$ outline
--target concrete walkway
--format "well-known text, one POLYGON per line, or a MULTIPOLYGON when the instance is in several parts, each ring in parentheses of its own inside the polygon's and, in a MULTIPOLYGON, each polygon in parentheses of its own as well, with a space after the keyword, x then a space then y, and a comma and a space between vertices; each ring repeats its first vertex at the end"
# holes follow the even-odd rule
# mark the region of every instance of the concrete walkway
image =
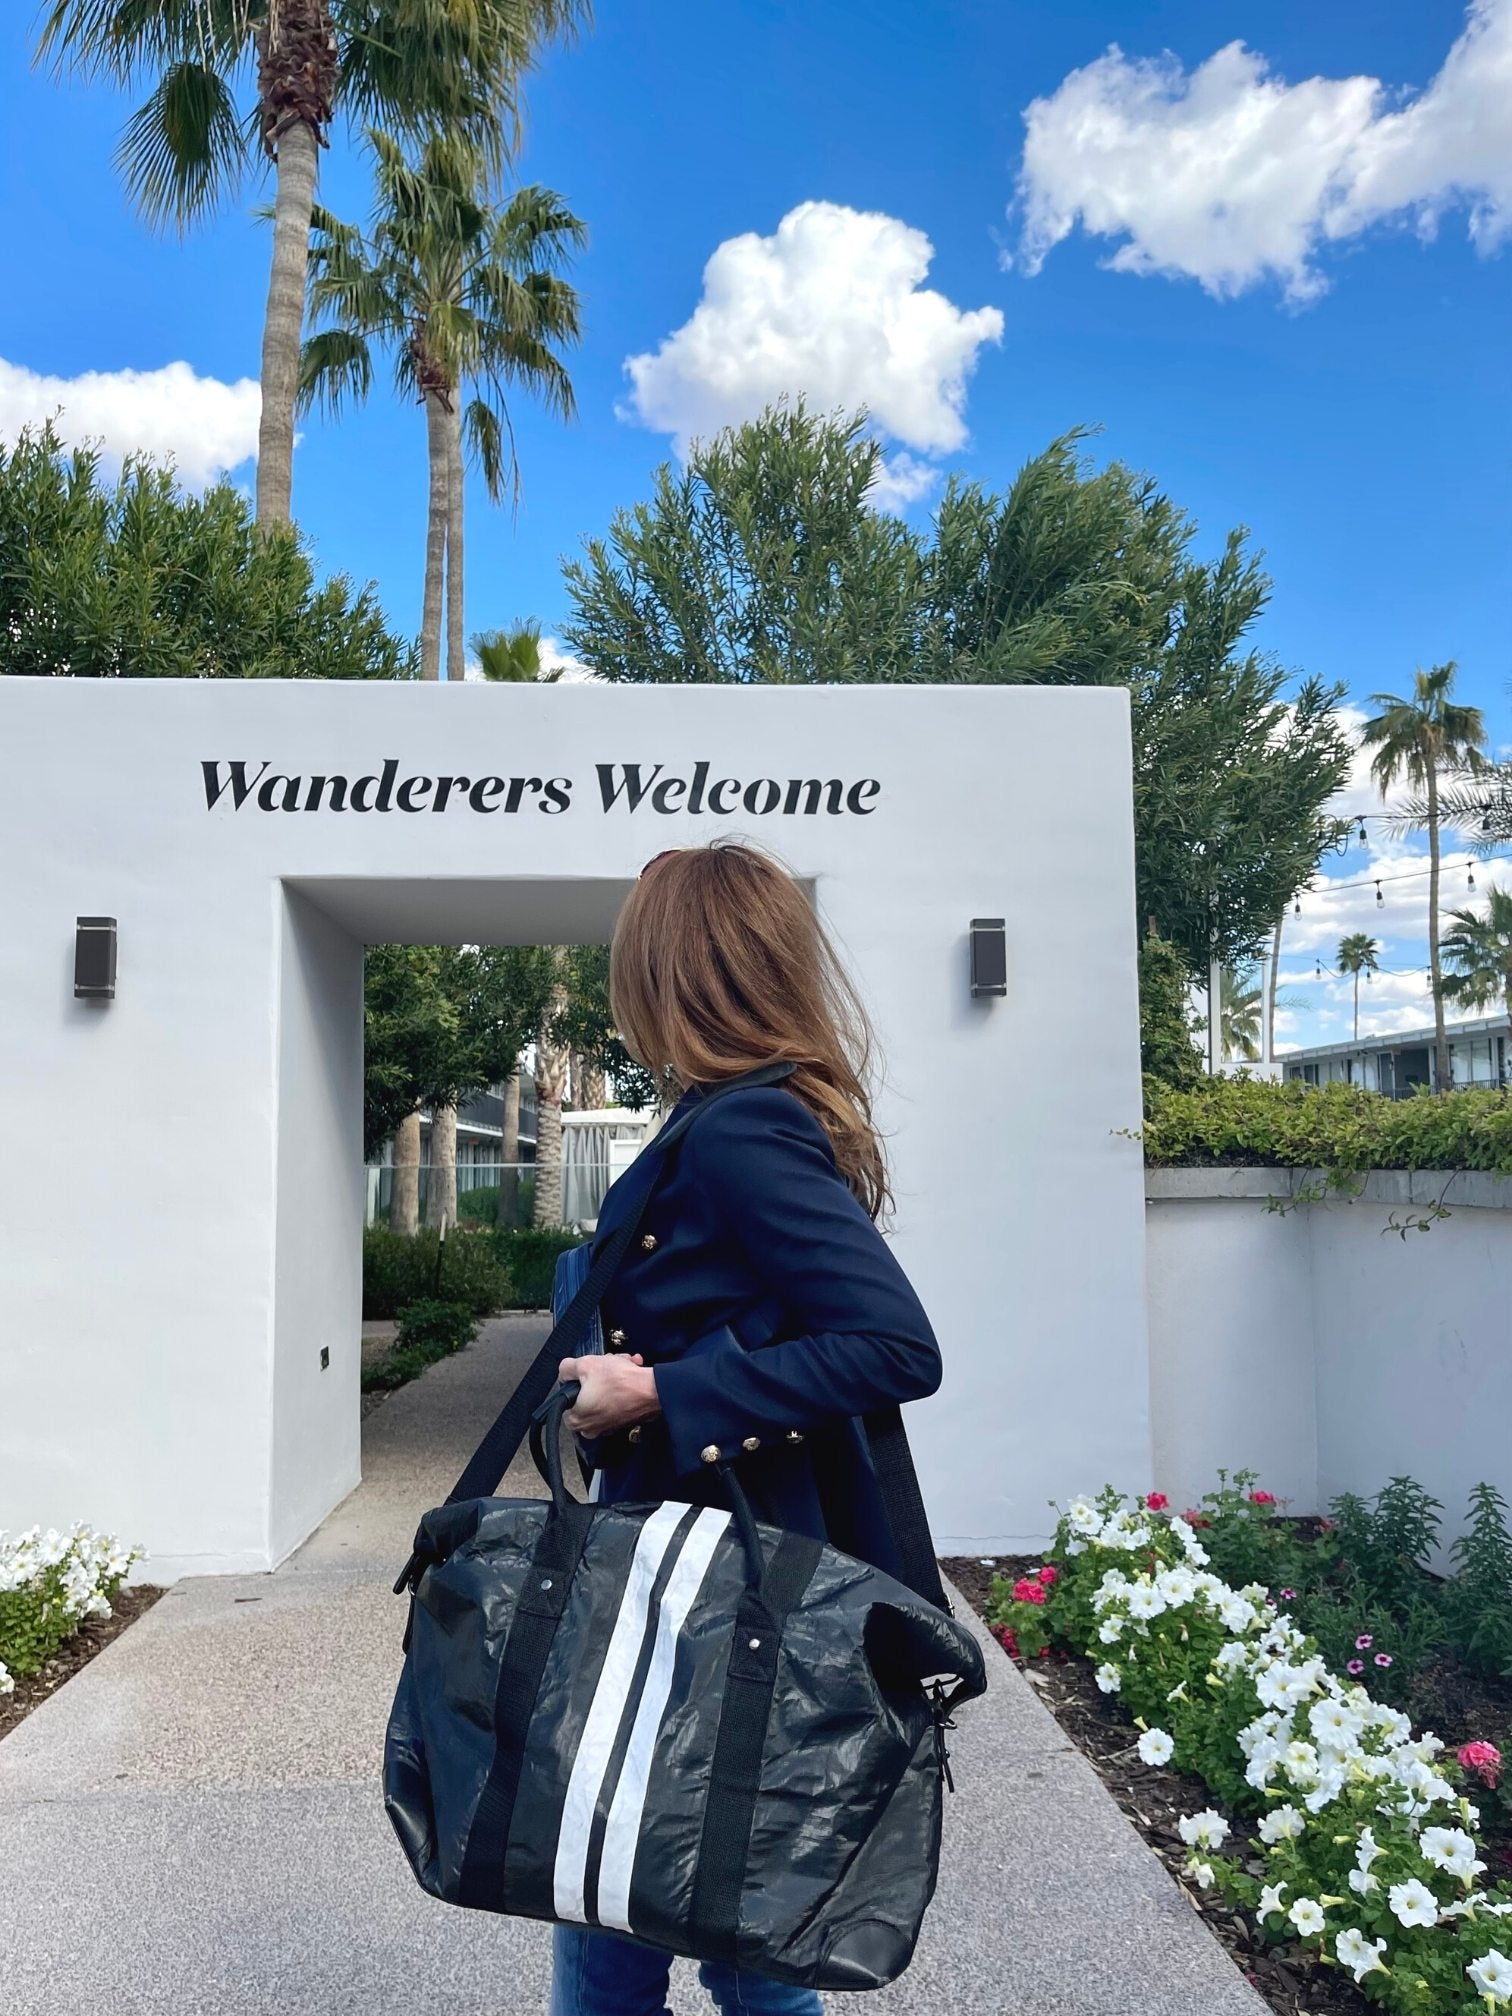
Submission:
MULTIPOLYGON (((383 1734, 400 1661, 403 1603, 389 1592, 420 1512, 443 1494, 543 1330, 540 1318, 490 1323, 476 1345, 390 1397, 364 1423, 364 1483, 274 1575, 186 1579, 0 1744, 0 2006, 7 2016, 283 2016, 543 2016, 550 1972, 547 1928, 442 1906, 416 1886, 383 1813, 379 1780, 383 1734)), ((941 1886, 912 1971, 866 2005, 889 2016, 1131 2016, 1265 2016, 1263 2007, 1020 1676, 990 1645, 991 1692, 965 1712, 952 1751, 959 1792, 949 1806, 941 1886)), ((709 2009, 689 1970, 679 1963, 672 1998, 678 2016, 709 2009)), ((529 1466, 514 1470, 508 1489, 535 1492, 529 1466)))

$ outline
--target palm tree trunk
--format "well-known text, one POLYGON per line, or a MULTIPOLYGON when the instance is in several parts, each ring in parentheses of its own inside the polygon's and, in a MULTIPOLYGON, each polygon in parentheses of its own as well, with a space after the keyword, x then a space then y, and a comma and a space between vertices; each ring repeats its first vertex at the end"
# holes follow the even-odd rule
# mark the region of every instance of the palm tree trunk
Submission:
POLYGON ((433 1109, 431 1129, 431 1169, 427 1205, 427 1223, 435 1227, 456 1225, 457 1219, 456 1139, 457 1135, 457 1107, 449 1103, 433 1109))
POLYGON ((1267 993, 1267 1042, 1265 1046, 1264 1062, 1268 1069, 1273 1060, 1275 1049, 1275 1023, 1279 959, 1284 916, 1284 911, 1274 927, 1269 970, 1266 977, 1267 993))
POLYGON ((500 1180, 496 1212, 497 1223, 503 1227, 514 1228, 518 1209, 519 1177, 518 1166, 519 1154, 520 1074, 517 1067, 503 1087, 503 1101, 500 1180))
POLYGON ((340 52, 328 0, 282 0, 268 9, 254 36, 257 53, 257 118, 263 150, 276 167, 273 246, 262 342, 258 467, 256 481, 256 519, 260 528, 290 522, 295 401, 298 385, 310 232, 320 146, 331 122, 340 73, 340 52))
POLYGON ((547 1030, 565 1003, 565 991, 560 982, 554 987, 544 1026, 536 1042, 537 1135, 534 1175, 534 1224, 539 1227, 555 1227, 562 1223, 562 1103, 568 1064, 568 1051, 551 1040, 547 1030))
POLYGON ((447 663, 446 676, 449 681, 463 681, 466 675, 464 606, 463 525, 464 504, 462 434, 460 394, 454 395, 452 409, 447 415, 449 456, 448 480, 447 561, 447 663))
POLYGON ((256 483, 256 520, 260 527, 290 522, 291 507, 294 412, 299 373, 308 248, 319 148, 317 133, 300 119, 288 126, 277 141, 272 263, 266 305, 261 358, 261 406, 256 483))
POLYGON ((390 1230, 411 1236, 418 1229, 419 1212, 420 1117, 417 1111, 402 1120, 394 1136, 393 1157, 393 1176, 389 1220, 390 1230))
POLYGON ((428 392, 425 401, 428 452, 429 496, 421 639, 421 679, 437 680, 440 676, 450 466, 448 416, 438 396, 428 392))
POLYGON ((589 1063, 578 1057, 573 1060, 573 1079, 575 1108, 581 1110, 602 1110, 607 1104, 607 1090, 605 1073, 601 1067, 589 1063))
POLYGON ((1358 994, 1360 979, 1360 969, 1357 965, 1354 970, 1353 981, 1353 1040, 1358 1043, 1358 994))
POLYGON ((1430 755, 1426 770, 1426 803, 1430 858, 1429 917, 1430 970, 1434 1009, 1436 1090, 1442 1092, 1450 1088, 1451 1080, 1441 975, 1439 936, 1440 870, 1440 840, 1436 762, 1430 755))

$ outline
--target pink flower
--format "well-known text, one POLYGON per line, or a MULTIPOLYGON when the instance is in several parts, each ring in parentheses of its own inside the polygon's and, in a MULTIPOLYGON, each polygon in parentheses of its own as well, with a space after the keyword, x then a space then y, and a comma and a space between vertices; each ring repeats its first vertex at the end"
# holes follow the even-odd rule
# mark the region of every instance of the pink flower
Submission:
POLYGON ((1046 1564, 1038 1570, 1038 1582, 1046 1587, 1053 1587, 1058 1580, 1059 1571, 1055 1566, 1046 1564))
POLYGON ((1160 1512, 1168 1509, 1169 1499, 1167 1495, 1159 1491, 1148 1494, 1145 1502, 1148 1510, 1160 1512))
POLYGON ((1500 1751, 1494 1744, 1478 1740, 1466 1743, 1456 1753, 1459 1762, 1463 1768, 1481 1778, 1488 1788, 1494 1789, 1499 1781, 1502 1760, 1500 1751))
POLYGON ((1269 1491, 1256 1489, 1250 1493, 1250 1502, 1262 1506, 1274 1505, 1276 1502, 1275 1495, 1269 1491))
POLYGON ((1279 1593, 1281 1600, 1295 1600, 1297 1593, 1295 1589, 1289 1588, 1282 1588, 1279 1593))
POLYGON ((1210 1526, 1212 1521, 1196 1508, 1190 1508, 1182 1515, 1185 1523, 1195 1529, 1202 1529, 1210 1526))
POLYGON ((1393 1663, 1392 1655, 1382 1652, 1374 1655, 1374 1664, 1379 1668, 1385 1669, 1391 1667, 1393 1663))
POLYGON ((1373 1643, 1373 1635, 1369 1633, 1361 1633, 1356 1640, 1356 1649, 1361 1650, 1369 1649, 1373 1643))
POLYGON ((1365 1669, 1363 1660, 1356 1658, 1347 1662, 1347 1672, 1352 1676, 1357 1676, 1363 1673, 1365 1669))
POLYGON ((993 1627, 993 1634, 1004 1651, 1011 1657, 1017 1659, 1020 1655, 1015 1635, 1010 1626, 1001 1625, 993 1627))
POLYGON ((1023 1578, 1014 1584, 1012 1595, 1014 1600, 1034 1605, 1043 1605, 1046 1600, 1046 1589, 1040 1582, 1023 1578))

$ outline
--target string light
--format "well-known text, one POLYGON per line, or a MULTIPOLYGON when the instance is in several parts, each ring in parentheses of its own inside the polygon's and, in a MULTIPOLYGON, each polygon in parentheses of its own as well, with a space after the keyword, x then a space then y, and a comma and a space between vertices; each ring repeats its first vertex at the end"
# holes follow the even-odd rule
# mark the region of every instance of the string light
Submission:
POLYGON ((1471 891, 1475 890, 1476 884, 1472 865, 1467 869, 1468 881, 1468 886, 1471 891))
POLYGON ((1376 902, 1378 907, 1383 907, 1385 899, 1382 890, 1381 883, 1378 879, 1375 884, 1376 902))
MULTIPOLYGON (((1418 869, 1345 880, 1323 877, 1311 885, 1308 893, 1323 895, 1346 890, 1374 886, 1379 891, 1383 883, 1420 878, 1431 873, 1431 864, 1418 869)), ((1483 857, 1485 864, 1512 860, 1512 852, 1505 851, 1483 857)))

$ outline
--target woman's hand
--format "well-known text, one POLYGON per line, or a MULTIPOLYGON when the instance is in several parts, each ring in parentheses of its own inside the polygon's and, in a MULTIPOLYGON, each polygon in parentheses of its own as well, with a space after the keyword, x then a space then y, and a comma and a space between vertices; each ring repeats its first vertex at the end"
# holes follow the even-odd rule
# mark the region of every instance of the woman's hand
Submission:
POLYGON ((578 1400, 565 1417, 569 1427, 588 1437, 602 1436, 660 1413, 654 1370, 645 1367, 641 1354, 604 1356, 596 1355, 563 1359, 559 1368, 559 1381, 580 1381, 581 1391, 578 1400))

